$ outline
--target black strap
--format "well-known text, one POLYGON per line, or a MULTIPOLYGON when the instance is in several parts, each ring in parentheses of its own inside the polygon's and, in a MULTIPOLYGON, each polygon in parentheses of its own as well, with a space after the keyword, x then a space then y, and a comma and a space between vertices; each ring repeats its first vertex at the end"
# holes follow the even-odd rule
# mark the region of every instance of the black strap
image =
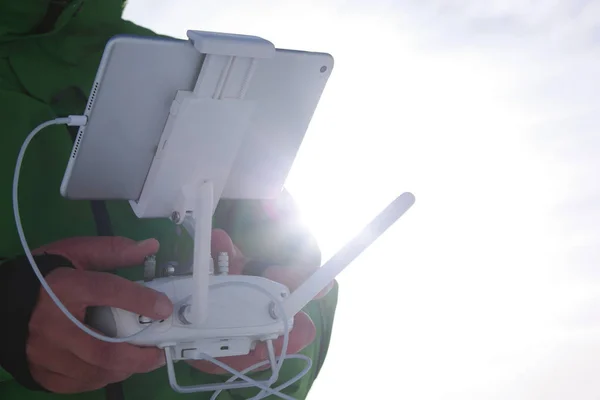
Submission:
POLYGON ((97 233, 100 236, 114 236, 114 234, 108 211, 106 205, 105 201, 91 201, 91 206, 97 233))
MULTIPOLYGON (((4 262, 0 268, 0 305, 0 320, 3 321, 2 328, 3 332, 0 347, 0 365, 22 386, 28 389, 38 391, 48 391, 35 381, 31 374, 27 357, 26 347, 29 336, 29 322, 38 300, 41 286, 28 260, 24 255, 15 259, 4 262)), ((33 258, 44 277, 55 269, 61 267, 73 267, 72 263, 62 256, 45 254, 33 258)))
POLYGON ((58 19, 64 10, 69 4, 72 0, 50 0, 47 10, 43 18, 40 22, 36 27, 33 32, 37 34, 41 34, 49 32, 53 29, 58 19))
POLYGON ((105 388, 105 396, 106 400, 124 400, 125 398, 123 388, 123 386, 121 382, 115 382, 117 383, 112 383, 107 385, 105 388))

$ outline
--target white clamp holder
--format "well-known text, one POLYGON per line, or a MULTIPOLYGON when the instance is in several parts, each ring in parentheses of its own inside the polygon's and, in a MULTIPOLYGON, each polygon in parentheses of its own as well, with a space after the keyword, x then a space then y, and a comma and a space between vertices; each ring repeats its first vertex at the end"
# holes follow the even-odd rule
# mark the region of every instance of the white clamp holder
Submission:
POLYGON ((196 286, 189 319, 192 324, 199 324, 207 318, 209 268, 211 242, 212 216, 225 185, 248 126, 255 105, 244 98, 259 60, 274 57, 276 47, 270 42, 254 36, 224 34, 189 30, 187 35, 191 43, 203 56, 203 62, 193 91, 178 91, 171 105, 170 112, 145 183, 140 198, 130 203, 138 218, 155 218, 170 217, 177 223, 182 223, 187 214, 194 218, 195 241, 193 274, 196 286))
POLYGON ((213 194, 215 202, 219 199, 253 111, 254 104, 244 98, 259 60, 274 57, 275 47, 271 42, 253 36, 224 34, 196 31, 187 31, 191 43, 203 56, 203 62, 193 91, 178 91, 171 105, 170 112, 140 197, 130 203, 139 218, 160 218, 171 215, 175 210, 183 217, 193 206, 195 196, 194 192, 203 181, 213 180, 213 194), (175 194, 183 187, 188 187, 183 192, 180 199, 174 199, 175 194))

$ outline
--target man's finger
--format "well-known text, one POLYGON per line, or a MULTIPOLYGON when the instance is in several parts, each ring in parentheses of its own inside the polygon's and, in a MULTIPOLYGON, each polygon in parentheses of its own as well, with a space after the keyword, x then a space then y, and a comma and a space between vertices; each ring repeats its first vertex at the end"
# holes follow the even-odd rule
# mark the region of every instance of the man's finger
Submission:
POLYGON ((228 252, 230 259, 234 259, 239 258, 244 256, 241 252, 233 242, 230 236, 223 230, 219 229, 212 230, 211 241, 211 252, 215 257, 221 252, 228 252))
POLYGON ((106 369, 92 365, 84 361, 72 353, 70 349, 64 349, 42 340, 35 340, 28 343, 27 350, 27 354, 30 364, 40 363, 43 360, 52 360, 51 366, 46 366, 50 371, 78 381, 89 382, 101 382, 106 383, 120 381, 124 380, 132 374, 121 372, 114 368, 106 369), (36 359, 36 363, 31 361, 36 359))
POLYGON ((108 343, 100 341, 88 335, 81 331, 78 332, 74 330, 79 328, 74 327, 71 331, 74 339, 72 345, 69 349, 73 354, 88 364, 95 366, 102 369, 114 371, 117 375, 125 374, 146 373, 154 370, 164 365, 165 361, 163 350, 153 347, 139 347, 126 343, 108 343))
POLYGON ((42 386, 50 392, 60 394, 72 394, 86 392, 96 390, 105 387, 107 382, 86 382, 67 377, 61 374, 55 373, 41 367, 35 366, 31 366, 30 371, 35 380, 42 386))
MULTIPOLYGON (((147 373, 165 364, 164 351, 155 347, 139 347, 126 343, 108 343, 97 339, 89 335, 70 322, 57 320, 56 326, 52 329, 47 329, 43 335, 44 343, 71 354, 86 364, 113 372, 118 376, 124 377, 136 373, 147 373)), ((35 332, 31 339, 39 339, 40 334, 35 332)), ((55 371, 72 376, 65 371, 55 371)), ((32 348, 31 355, 35 354, 32 348)))
POLYGON ((211 241, 211 251, 213 255, 215 255, 220 252, 225 252, 229 253, 231 257, 235 256, 235 247, 232 240, 228 234, 224 230, 218 229, 212 230, 211 241))
POLYGON ((140 265, 144 262, 145 257, 157 253, 159 248, 159 243, 154 239, 150 239, 140 242, 136 242, 128 238, 107 236, 108 237, 77 237, 63 240, 43 247, 36 250, 35 254, 46 253, 60 255, 70 260, 78 269, 99 270, 110 270, 122 267, 126 267, 140 265))
POLYGON ((173 304, 165 294, 146 287, 113 274, 87 271, 73 271, 74 279, 77 284, 72 288, 72 298, 76 299, 86 306, 102 306, 115 307, 135 313, 157 320, 167 318, 173 311, 173 304))

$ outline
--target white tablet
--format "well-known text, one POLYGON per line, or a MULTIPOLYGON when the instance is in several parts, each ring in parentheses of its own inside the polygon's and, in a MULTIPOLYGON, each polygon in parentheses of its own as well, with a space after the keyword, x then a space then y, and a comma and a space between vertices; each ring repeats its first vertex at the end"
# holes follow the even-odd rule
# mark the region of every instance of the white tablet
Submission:
MULTIPOLYGON (((189 41, 159 38, 119 36, 110 40, 103 55, 85 112, 89 122, 78 133, 61 187, 61 194, 70 199, 93 200, 138 200, 151 165, 174 98, 178 90, 193 90, 204 58, 189 41)), ((333 67, 333 59, 329 54, 304 52, 278 49, 274 57, 260 61, 244 98, 254 102, 256 106, 245 140, 233 166, 222 197, 240 197, 240 188, 247 199, 266 192, 264 185, 283 186, 333 67)))

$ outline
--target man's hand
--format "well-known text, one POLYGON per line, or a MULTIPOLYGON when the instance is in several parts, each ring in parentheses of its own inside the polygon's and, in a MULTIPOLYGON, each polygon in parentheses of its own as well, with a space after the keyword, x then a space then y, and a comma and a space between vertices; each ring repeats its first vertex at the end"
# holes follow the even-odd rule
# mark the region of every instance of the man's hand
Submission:
MULTIPOLYGON (((99 341, 79 329, 58 309, 45 291, 41 289, 39 300, 30 320, 27 353, 31 374, 40 385, 55 393, 78 393, 99 389, 110 383, 121 381, 136 373, 146 373, 165 364, 163 352, 157 348, 142 348, 124 343, 115 344, 99 341)), ((87 306, 104 306, 117 307, 156 319, 167 318, 172 312, 172 304, 165 295, 122 278, 102 271, 142 264, 146 256, 156 253, 159 246, 157 241, 150 240, 139 243, 121 237, 96 237, 67 239, 36 250, 34 254, 45 252, 62 256, 70 260, 76 268, 58 268, 46 276, 47 282, 61 301, 76 318, 83 322, 87 306)))
MULTIPOLYGON (((211 239, 212 254, 216 258, 219 252, 227 252, 229 256, 229 268, 230 274, 242 274, 244 266, 248 260, 237 247, 224 230, 214 230, 211 239)), ((264 276, 267 278, 285 285, 292 291, 302 284, 319 266, 301 266, 287 267, 273 266, 265 269, 264 276)), ((294 317, 294 327, 290 333, 288 349, 288 354, 296 354, 312 343, 316 335, 316 329, 313 322, 307 314, 300 312, 294 317)), ((247 355, 243 356, 218 358, 220 361, 239 371, 269 358, 265 343, 259 343, 254 351, 247 355)), ((206 373, 217 374, 227 373, 223 369, 207 361, 188 361, 192 366, 206 373)), ((283 344, 283 337, 279 337, 274 343, 276 354, 280 356, 283 344)), ((317 296, 317 299, 327 294, 333 284, 317 296)))

